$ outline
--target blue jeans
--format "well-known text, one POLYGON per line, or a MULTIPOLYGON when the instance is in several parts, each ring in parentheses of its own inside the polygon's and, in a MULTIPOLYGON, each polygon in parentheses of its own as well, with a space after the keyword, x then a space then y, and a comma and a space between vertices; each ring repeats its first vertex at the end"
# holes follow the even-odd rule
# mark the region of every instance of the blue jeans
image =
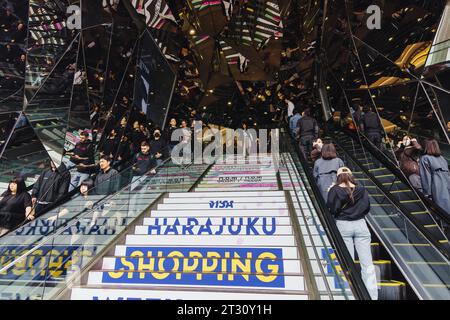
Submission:
POLYGON ((350 254, 353 259, 355 258, 355 247, 360 261, 362 279, 373 301, 378 299, 378 287, 375 267, 373 263, 371 251, 371 234, 364 219, 354 221, 347 221, 337 220, 336 223, 350 254))
POLYGON ((86 173, 81 173, 77 171, 77 172, 72 175, 70 184, 69 188, 69 192, 80 186, 82 182, 90 177, 90 175, 86 173))

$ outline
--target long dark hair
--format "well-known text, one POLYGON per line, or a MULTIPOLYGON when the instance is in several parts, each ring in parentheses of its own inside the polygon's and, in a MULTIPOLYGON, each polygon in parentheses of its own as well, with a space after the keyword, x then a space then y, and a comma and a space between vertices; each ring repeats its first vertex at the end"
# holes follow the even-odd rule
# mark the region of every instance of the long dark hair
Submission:
POLYGON ((353 204, 354 203, 354 199, 353 195, 354 189, 349 186, 349 184, 357 185, 357 183, 353 175, 349 173, 341 173, 337 178, 337 180, 336 185, 340 186, 341 184, 345 184, 346 186, 344 188, 348 195, 353 204))
POLYGON ((21 194, 22 192, 26 192, 26 186, 24 180, 21 178, 17 177, 10 180, 8 184, 8 188, 6 192, 5 191, 5 195, 9 195, 12 194, 10 187, 11 182, 12 183, 14 183, 17 185, 17 189, 16 194, 21 194))

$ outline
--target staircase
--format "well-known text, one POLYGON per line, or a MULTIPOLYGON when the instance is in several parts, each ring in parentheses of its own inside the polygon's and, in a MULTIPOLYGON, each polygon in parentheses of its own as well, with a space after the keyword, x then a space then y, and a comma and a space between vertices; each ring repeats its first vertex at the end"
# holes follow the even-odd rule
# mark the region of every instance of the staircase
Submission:
POLYGON ((192 193, 169 193, 132 233, 127 235, 124 243, 115 246, 114 255, 104 257, 100 269, 90 271, 85 284, 72 288, 71 299, 117 300, 138 299, 259 299, 298 299, 305 300, 313 297, 307 285, 305 265, 292 222, 292 211, 289 207, 285 192, 280 190, 276 171, 270 155, 257 157, 257 164, 241 158, 233 158, 234 163, 218 162, 213 166, 192 193))

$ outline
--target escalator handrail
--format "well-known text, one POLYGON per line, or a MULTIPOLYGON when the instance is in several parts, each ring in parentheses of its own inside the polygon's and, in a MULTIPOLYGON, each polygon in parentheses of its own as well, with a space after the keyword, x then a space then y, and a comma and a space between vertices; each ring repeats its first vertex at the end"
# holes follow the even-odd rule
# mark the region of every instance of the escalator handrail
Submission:
MULTIPOLYGON (((286 142, 292 147, 292 145, 300 161, 316 200, 319 208, 316 208, 319 217, 327 232, 328 237, 334 245, 335 251, 342 269, 355 297, 360 300, 371 300, 370 295, 356 268, 355 262, 352 258, 338 229, 335 220, 332 216, 324 200, 321 196, 321 192, 316 184, 315 180, 305 158, 304 157, 297 144, 290 136, 284 133, 286 136, 280 140, 286 142)), ((301 173, 295 161, 293 163, 301 173)))
POLYGON ((401 211, 404 217, 408 219, 436 249, 448 259, 450 259, 450 252, 446 250, 443 246, 443 244, 436 240, 430 232, 400 203, 392 196, 378 180, 375 176, 366 169, 360 161, 356 159, 344 148, 340 145, 335 136, 333 138, 334 142, 346 155, 349 158, 366 174, 377 187, 386 197, 389 201, 397 207, 397 209, 401 211))
POLYGON ((425 205, 430 212, 438 216, 441 220, 450 225, 450 215, 446 213, 443 209, 438 206, 428 198, 421 192, 411 186, 410 183, 404 175, 402 171, 388 158, 386 154, 375 148, 365 135, 361 134, 361 135, 365 140, 368 144, 369 151, 384 165, 398 177, 402 182, 411 187, 411 188, 425 205))

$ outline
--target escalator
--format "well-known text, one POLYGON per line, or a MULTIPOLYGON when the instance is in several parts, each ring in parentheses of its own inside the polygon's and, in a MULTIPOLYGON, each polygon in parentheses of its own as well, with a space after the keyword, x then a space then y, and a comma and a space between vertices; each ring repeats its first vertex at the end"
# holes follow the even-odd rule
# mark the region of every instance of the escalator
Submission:
POLYGON ((107 255, 86 273, 80 283, 59 296, 64 299, 124 300, 171 299, 213 299, 236 300, 246 299, 265 300, 270 299, 323 300, 368 299, 352 279, 353 273, 344 268, 348 278, 348 284, 337 270, 336 259, 332 253, 331 241, 324 233, 304 184, 299 181, 288 155, 283 155, 279 162, 269 154, 259 155, 251 160, 240 156, 217 159, 195 187, 188 192, 171 192, 165 195, 158 204, 148 211, 141 221, 110 248, 107 255))
MULTIPOLYGON (((124 187, 113 195, 95 195, 95 191, 86 198, 78 197, 44 215, 0 239, 0 299, 47 299, 66 287, 68 279, 75 275, 88 264, 93 262, 99 253, 106 249, 109 243, 130 227, 138 217, 162 196, 167 192, 179 190, 185 191, 190 189, 208 167, 204 165, 194 165, 182 166, 174 164, 169 160, 158 167, 156 175, 144 175, 132 183, 125 183, 124 187)), ((120 173, 120 179, 131 182, 131 169, 120 173)))
MULTIPOLYGON (((344 162, 354 173, 358 182, 368 190, 371 204, 371 212, 365 217, 372 234, 372 252, 377 273, 380 299, 412 299, 416 298, 428 300, 450 299, 450 263, 448 259, 441 251, 411 220, 407 218, 401 207, 373 180, 373 176, 361 165, 356 162, 337 143, 337 151, 344 162)), ((298 158, 300 170, 303 169, 312 187, 315 183, 311 173, 311 165, 299 153, 298 145, 289 142, 292 156, 298 158)), ((317 201, 324 202, 316 186, 309 191, 314 193, 317 201)), ((290 141, 290 138, 286 136, 282 141, 290 141)), ((340 136, 338 143, 342 142, 344 137, 340 136)), ((321 211, 322 215, 326 214, 326 210, 321 211)), ((387 180, 382 183, 389 183, 387 180)))
MULTIPOLYGON (((371 179, 381 192, 373 196, 382 197, 388 195, 393 203, 412 221, 418 226, 423 234, 448 258, 450 257, 449 231, 448 227, 450 222, 448 213, 444 212, 435 206, 425 204, 426 199, 421 198, 419 194, 404 180, 399 172, 394 172, 394 168, 379 160, 385 155, 374 156, 369 150, 370 144, 367 140, 364 146, 357 140, 341 132, 334 136, 333 142, 337 145, 341 156, 350 158, 361 170, 356 171, 355 176, 360 179, 371 179)), ((376 189, 372 188, 370 190, 374 191, 376 189)))

